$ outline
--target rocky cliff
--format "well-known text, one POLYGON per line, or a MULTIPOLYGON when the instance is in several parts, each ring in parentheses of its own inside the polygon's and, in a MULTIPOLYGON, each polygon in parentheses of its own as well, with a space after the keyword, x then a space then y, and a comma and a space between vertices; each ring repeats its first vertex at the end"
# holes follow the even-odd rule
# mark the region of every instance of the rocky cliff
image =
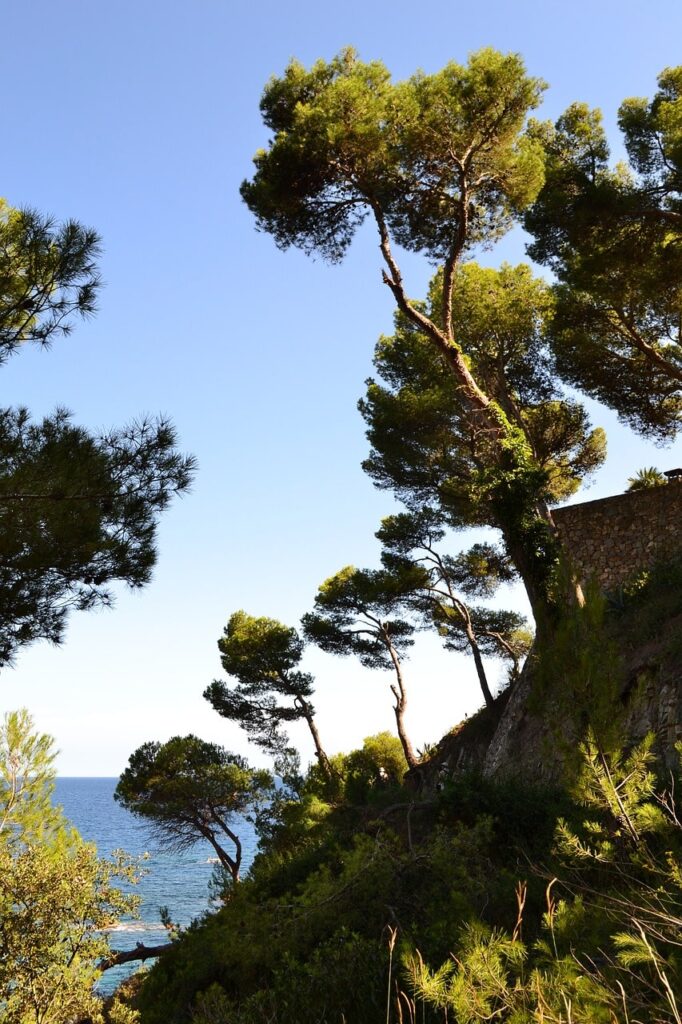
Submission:
POLYGON ((582 637, 563 639, 564 647, 532 655, 516 684, 497 699, 496 704, 465 721, 442 740, 431 763, 431 777, 473 767, 490 776, 522 776, 549 783, 559 779, 593 715, 606 719, 628 747, 653 731, 662 765, 669 770, 679 762, 676 746, 682 739, 682 483, 677 480, 668 486, 566 508, 558 519, 564 540, 583 580, 597 580, 606 596, 600 598, 594 590, 591 600, 601 604, 598 624, 586 616, 582 637))

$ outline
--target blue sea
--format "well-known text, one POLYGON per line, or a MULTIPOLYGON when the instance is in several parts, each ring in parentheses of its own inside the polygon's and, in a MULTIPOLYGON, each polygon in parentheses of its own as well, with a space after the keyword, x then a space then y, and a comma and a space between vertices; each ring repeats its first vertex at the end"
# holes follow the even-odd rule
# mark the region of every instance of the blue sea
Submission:
MULTIPOLYGON (((142 899, 139 920, 121 921, 111 933, 111 948, 123 950, 133 948, 138 941, 150 946, 167 941, 167 934, 160 922, 159 908, 167 905, 172 922, 185 926, 211 908, 209 884, 215 863, 215 852, 208 842, 201 841, 189 851, 173 852, 163 848, 142 820, 136 818, 114 801, 113 794, 118 780, 114 778, 58 778, 55 789, 55 802, 61 805, 67 817, 85 840, 95 843, 101 856, 110 856, 114 850, 122 849, 136 858, 148 855, 141 865, 145 873, 134 890, 142 899)), ((251 823, 241 821, 236 829, 243 845, 242 875, 249 868, 255 854, 256 838, 251 823)), ((125 978, 138 968, 138 963, 112 969, 104 974, 98 988, 102 994, 108 994, 125 978)))

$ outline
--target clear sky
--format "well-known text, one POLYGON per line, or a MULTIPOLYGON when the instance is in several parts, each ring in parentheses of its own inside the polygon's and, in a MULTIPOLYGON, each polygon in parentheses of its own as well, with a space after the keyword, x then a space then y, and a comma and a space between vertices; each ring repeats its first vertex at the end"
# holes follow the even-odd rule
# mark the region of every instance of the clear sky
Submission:
MULTIPOLYGON (((12 205, 28 205, 93 225, 105 243, 101 313, 47 353, 28 349, 2 369, 4 403, 25 404, 37 415, 66 404, 88 428, 109 427, 150 411, 172 416, 184 449, 197 455, 200 470, 192 493, 165 514, 159 534, 160 561, 152 584, 139 594, 121 591, 114 611, 74 615, 62 648, 40 644, 24 651, 0 680, 0 707, 26 706, 58 742, 60 774, 116 775, 140 742, 192 731, 259 759, 235 728, 217 717, 200 694, 221 671, 215 644, 230 613, 240 607, 294 624, 310 606, 319 582, 345 564, 374 565, 378 553, 373 531, 392 507, 388 496, 374 490, 359 468, 367 447, 357 406, 378 334, 391 331, 392 299, 381 283, 375 239, 363 231, 340 268, 277 250, 269 236, 258 234, 237 190, 250 173, 252 153, 266 142, 257 107, 264 82, 294 55, 307 64, 353 43, 365 59, 382 59, 399 79, 420 67, 429 72, 484 45, 521 52, 530 70, 550 83, 542 116, 554 118, 574 99, 602 107, 615 145, 616 108, 625 96, 653 94, 658 71, 682 61, 682 6, 679 1, 489 0, 483 5, 444 0, 421 4, 379 0, 242 4, 223 0, 8 0, 3 6, 3 171, 0 192, 12 205)), ((355 664, 312 653, 307 664, 318 676, 319 728, 329 750, 348 749, 368 734, 393 725, 387 676, 366 673, 355 664)), ((478 703, 473 670, 464 659, 440 655, 436 641, 424 642, 406 667, 413 694, 408 721, 417 745, 434 740, 478 703)), ((610 457, 586 498, 622 491, 631 472, 651 463, 663 468, 682 464, 682 443, 664 451, 653 450, 595 405, 594 419, 609 429, 610 457)), ((524 237, 516 231, 486 261, 524 259, 524 237)), ((407 274, 413 295, 423 294, 429 268, 411 258, 407 274)), ((312 753, 300 734, 305 760, 312 753)))

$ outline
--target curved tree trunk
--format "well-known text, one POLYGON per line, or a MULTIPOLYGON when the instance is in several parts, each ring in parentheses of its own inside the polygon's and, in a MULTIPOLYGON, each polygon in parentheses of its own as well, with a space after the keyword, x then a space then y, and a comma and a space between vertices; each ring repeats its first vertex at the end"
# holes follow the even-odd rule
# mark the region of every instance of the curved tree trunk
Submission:
POLYGON ((511 645, 500 633, 493 631, 486 631, 480 635, 486 636, 494 640, 502 652, 512 661, 511 680, 512 683, 516 681, 520 674, 520 657, 511 645))
MULTIPOLYGON (((378 202, 370 197, 369 204, 374 214, 380 238, 380 247, 386 266, 382 278, 393 295, 397 306, 410 321, 421 330, 440 353, 453 377, 462 403, 473 419, 479 423, 493 445, 497 442, 496 460, 502 471, 499 493, 493 496, 493 514, 503 534, 507 548, 523 582, 536 620, 538 635, 550 630, 552 618, 556 611, 550 589, 550 573, 559 551, 559 539, 549 506, 543 499, 537 497, 537 475, 541 468, 536 459, 521 455, 501 415, 502 407, 482 390, 471 371, 466 356, 454 336, 451 317, 452 289, 456 269, 460 262, 466 240, 466 224, 453 243, 453 249, 444 265, 443 328, 414 305, 407 295, 399 267, 392 252, 389 232, 384 213, 378 202), (544 544, 537 528, 540 523, 546 528, 544 544), (527 488, 523 486, 524 474, 528 480, 527 488)), ((582 592, 577 582, 572 581, 566 598, 583 604, 582 592)), ((525 429, 512 419, 515 427, 527 436, 525 429)))
POLYGON ((473 657, 480 686, 485 700, 486 706, 491 707, 495 701, 489 686, 479 646, 471 624, 470 616, 467 613, 465 620, 465 630, 467 638, 473 657))
POLYGON ((227 862, 227 866, 235 883, 239 882, 240 878, 240 869, 242 857, 242 846, 241 841, 238 836, 227 824, 213 807, 212 814, 214 819, 219 826, 232 842, 235 848, 235 854, 231 858, 214 839, 214 848, 221 850, 227 862))
POLYGON ((299 705, 312 736, 317 759, 326 778, 331 781, 334 773, 328 757, 322 746, 319 734, 314 717, 311 706, 303 697, 298 696, 294 699, 299 705))
MULTIPOLYGON (((446 587, 452 607, 462 619, 468 643, 472 653, 481 690, 485 700, 486 706, 490 706, 495 702, 489 687, 481 653, 473 627, 467 606, 455 595, 448 575, 441 559, 438 557, 437 564, 446 587)), ((438 601, 439 607, 444 607, 438 601)))
POLYGON ((398 734, 409 769, 415 768, 418 764, 419 760, 405 729, 404 716, 407 705, 407 701, 402 671, 399 659, 388 634, 384 631, 384 640, 396 672, 397 686, 391 684, 391 689, 396 701, 394 709, 398 734))
POLYGON ((197 822, 197 829, 211 845, 215 851, 223 868, 229 872, 234 882, 239 882, 239 873, 241 861, 241 844, 237 836, 233 833, 218 819, 216 819, 222 829, 235 844, 236 853, 234 858, 229 855, 216 839, 212 828, 202 822, 197 822))

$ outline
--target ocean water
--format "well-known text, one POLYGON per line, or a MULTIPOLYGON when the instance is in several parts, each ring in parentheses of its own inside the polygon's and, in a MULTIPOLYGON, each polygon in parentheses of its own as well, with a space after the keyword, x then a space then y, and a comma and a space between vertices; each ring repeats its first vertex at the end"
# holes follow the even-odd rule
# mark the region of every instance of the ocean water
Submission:
MULTIPOLYGON (((211 908, 209 886, 215 863, 215 850, 203 840, 191 849, 178 853, 163 848, 142 820, 135 817, 114 801, 113 795, 117 782, 116 778, 58 778, 55 789, 55 802, 61 805, 66 816, 85 840, 95 843, 101 856, 110 856, 115 849, 122 849, 136 858, 148 855, 141 866, 145 873, 134 890, 142 899, 138 920, 122 920, 111 932, 111 948, 123 950, 131 949, 139 942, 150 946, 167 941, 167 934, 160 922, 159 908, 167 905, 172 922, 185 926, 211 908)), ((242 820, 235 829, 243 844, 242 874, 249 868, 255 854, 256 839, 252 825, 242 820)), ((108 994, 125 978, 139 968, 138 963, 112 969, 104 974, 98 988, 102 994, 108 994)))

